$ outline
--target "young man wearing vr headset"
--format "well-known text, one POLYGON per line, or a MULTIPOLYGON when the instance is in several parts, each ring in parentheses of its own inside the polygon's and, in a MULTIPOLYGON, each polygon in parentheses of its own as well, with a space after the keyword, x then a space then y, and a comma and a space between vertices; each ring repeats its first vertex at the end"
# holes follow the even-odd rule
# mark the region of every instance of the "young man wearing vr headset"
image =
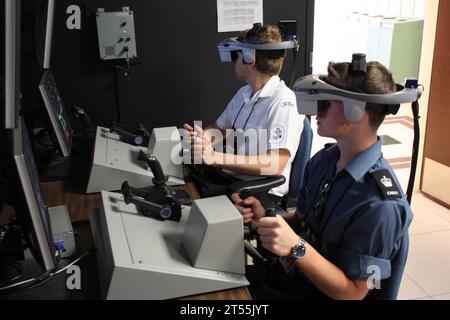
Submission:
MULTIPOLYGON (((282 68, 286 50, 296 48, 299 44, 295 41, 282 41, 282 36, 278 27, 269 25, 254 24, 253 29, 241 32, 238 38, 227 39, 218 44, 218 49, 222 62, 233 62, 237 78, 247 83, 233 97, 224 111, 210 128, 216 129, 226 140, 227 150, 214 150, 209 131, 185 123, 184 128, 188 130, 193 141, 193 153, 200 154, 203 165, 202 178, 210 179, 214 184, 223 185, 215 193, 226 193, 228 184, 241 180, 255 179, 264 176, 275 176, 284 175, 287 180, 284 184, 270 191, 275 201, 287 193, 288 189, 291 164, 297 150, 303 125, 303 116, 298 113, 295 95, 278 76, 282 68)), ((217 134, 213 134, 215 138, 214 142, 218 147, 217 140, 217 134)))
POLYGON ((305 174, 305 182, 297 203, 297 211, 274 217, 264 217, 264 209, 256 198, 240 199, 238 194, 231 195, 246 224, 251 221, 253 228, 257 230, 263 247, 281 258, 269 271, 266 265, 260 265, 248 275, 254 295, 258 298, 273 299, 279 298, 314 299, 328 298, 339 299, 358 299, 384 297, 387 289, 384 280, 391 276, 391 264, 401 245, 408 247, 408 229, 413 215, 392 169, 381 153, 381 141, 376 133, 386 114, 397 113, 400 103, 418 101, 417 89, 405 89, 395 84, 389 71, 378 62, 365 63, 365 55, 354 55, 353 63, 330 63, 326 77, 309 76, 298 79, 294 86, 299 108, 303 112, 317 115, 318 135, 335 138, 336 144, 317 153, 308 163, 305 174), (257 279, 262 273, 265 279, 257 279))

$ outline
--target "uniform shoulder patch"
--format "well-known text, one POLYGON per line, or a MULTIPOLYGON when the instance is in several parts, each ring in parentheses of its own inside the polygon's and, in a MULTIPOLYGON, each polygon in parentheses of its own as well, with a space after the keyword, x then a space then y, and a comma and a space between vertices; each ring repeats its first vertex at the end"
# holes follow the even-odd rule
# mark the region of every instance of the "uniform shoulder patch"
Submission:
POLYGON ((273 145, 271 146, 273 147, 277 145, 284 145, 286 140, 286 130, 284 126, 280 124, 276 126, 271 128, 270 131, 269 144, 273 145))
POLYGON ((372 173, 373 176, 383 195, 385 199, 392 199, 401 198, 402 196, 400 190, 397 185, 390 172, 388 169, 382 169, 372 173))
POLYGON ((294 105, 291 101, 287 101, 282 103, 282 107, 287 108, 293 107, 294 105))

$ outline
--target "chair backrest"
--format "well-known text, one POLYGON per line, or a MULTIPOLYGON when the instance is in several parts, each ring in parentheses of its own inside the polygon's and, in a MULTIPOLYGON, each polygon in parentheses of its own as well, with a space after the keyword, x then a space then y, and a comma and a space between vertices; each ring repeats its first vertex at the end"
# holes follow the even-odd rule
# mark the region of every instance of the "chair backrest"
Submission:
POLYGON ((408 234, 405 234, 401 240, 400 247, 391 262, 391 276, 386 279, 381 281, 381 289, 373 289, 371 293, 367 297, 368 300, 396 300, 398 295, 403 274, 407 258, 409 245, 409 239, 408 234))
POLYGON ((301 136, 299 145, 294 159, 292 163, 290 177, 289 187, 289 191, 288 195, 291 200, 296 200, 298 196, 300 190, 303 185, 304 177, 304 173, 306 165, 310 158, 311 154, 312 145, 313 133, 309 119, 305 117, 303 129, 301 136))
MULTIPOLYGON (((289 192, 283 198, 281 207, 286 209, 288 204, 292 204, 295 205, 300 190, 303 185, 305 167, 310 158, 312 145, 313 133, 309 119, 305 117, 304 122, 303 130, 301 134, 299 145, 297 149, 295 157, 292 163, 291 168, 289 187, 289 192)), ((223 184, 219 184, 213 179, 209 179, 207 174, 201 174, 196 171, 195 167, 204 167, 202 166, 185 166, 188 170, 189 175, 196 184, 202 197, 207 197, 230 193, 229 186, 232 183, 223 184)), ((215 171, 222 172, 222 169, 212 168, 215 171)))

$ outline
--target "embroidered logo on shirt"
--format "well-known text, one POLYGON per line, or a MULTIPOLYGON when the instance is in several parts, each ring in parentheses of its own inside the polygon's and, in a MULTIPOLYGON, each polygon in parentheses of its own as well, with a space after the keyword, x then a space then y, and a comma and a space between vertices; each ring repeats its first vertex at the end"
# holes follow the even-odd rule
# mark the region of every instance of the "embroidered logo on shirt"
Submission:
POLYGON ((274 133, 272 137, 273 139, 277 140, 281 138, 282 138, 282 130, 280 128, 276 128, 274 133))
POLYGON ((389 188, 393 187, 392 180, 392 179, 385 177, 387 176, 382 176, 384 177, 379 181, 387 188, 389 188))
POLYGON ((293 106, 293 103, 289 101, 285 102, 283 102, 282 107, 288 108, 293 106))
POLYGON ((388 169, 382 169, 372 173, 385 199, 390 199, 401 198, 402 196, 400 192, 400 190, 396 184, 396 183, 388 169))
POLYGON ((274 145, 280 145, 284 144, 286 136, 286 132, 285 128, 281 125, 271 128, 270 132, 269 143, 269 144, 274 145))

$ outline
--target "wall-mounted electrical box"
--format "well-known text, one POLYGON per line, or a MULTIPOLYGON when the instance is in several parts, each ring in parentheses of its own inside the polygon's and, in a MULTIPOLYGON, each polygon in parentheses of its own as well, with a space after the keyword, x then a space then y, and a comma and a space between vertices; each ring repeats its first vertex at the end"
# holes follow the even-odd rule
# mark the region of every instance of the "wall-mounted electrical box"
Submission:
POLYGON ((102 60, 120 59, 132 59, 137 57, 136 41, 135 36, 134 20, 133 11, 130 11, 129 7, 124 7, 122 11, 114 12, 105 12, 104 8, 97 8, 96 17, 100 57, 102 60))

